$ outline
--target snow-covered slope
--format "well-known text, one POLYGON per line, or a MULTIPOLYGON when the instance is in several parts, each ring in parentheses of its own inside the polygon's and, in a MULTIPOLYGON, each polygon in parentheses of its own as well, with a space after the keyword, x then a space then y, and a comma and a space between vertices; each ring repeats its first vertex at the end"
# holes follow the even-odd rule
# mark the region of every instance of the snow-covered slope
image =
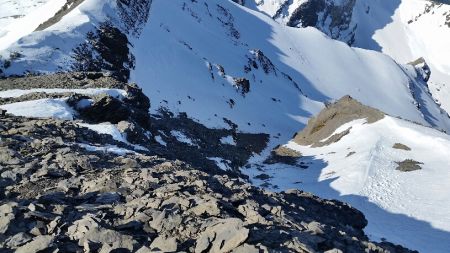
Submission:
MULTIPOLYGON (((259 162, 254 168, 243 170, 252 177, 256 183, 269 183, 281 190, 298 187, 327 198, 335 198, 347 202, 364 212, 370 223, 365 231, 375 239, 379 240, 386 238, 421 252, 446 252, 450 247, 450 212, 450 193, 448 186, 450 175, 450 137, 439 131, 389 116, 383 118, 373 123, 368 123, 364 118, 356 119, 341 125, 332 133, 343 136, 335 142, 319 147, 299 145, 294 139, 284 146, 302 154, 297 164, 265 164, 262 168, 259 162), (267 175, 257 177, 262 173, 267 175)), ((324 142, 332 137, 325 137, 324 142)), ((341 117, 338 112, 335 117, 341 117)), ((325 122, 325 127, 330 123, 325 122)))
MULTIPOLYGON (((381 46, 381 51, 391 56, 398 61, 402 63, 412 61, 422 56, 430 66, 432 73, 429 85, 432 94, 445 110, 450 111, 450 101, 447 99, 450 94, 450 53, 448 46, 450 43, 450 4, 431 3, 430 1, 411 0, 409 1, 402 1, 392 16, 393 21, 374 34, 373 39, 381 46), (391 35, 396 34, 396 36, 391 35)), ((370 48, 361 43, 360 47, 370 48)))
POLYGON ((421 111, 416 108, 414 96, 420 94, 424 99, 422 106, 430 108, 430 112, 437 119, 436 124, 446 128, 447 116, 441 115, 438 109, 429 98, 422 83, 413 82, 414 71, 411 67, 399 66, 387 56, 369 51, 351 48, 344 44, 327 38, 315 29, 294 29, 280 25, 264 15, 249 10, 227 1, 173 1, 168 3, 163 1, 154 1, 149 24, 145 28, 140 39, 133 42, 136 59, 136 68, 132 75, 132 80, 141 84, 156 104, 166 106, 173 110, 186 111, 190 115, 212 125, 220 123, 223 117, 230 119, 245 131, 260 131, 274 134, 281 133, 284 138, 292 134, 293 127, 300 126, 304 120, 319 109, 318 102, 324 102, 349 94, 369 105, 379 108, 393 115, 400 116, 419 122, 424 122, 423 117, 430 119, 427 112, 421 111), (250 81, 250 92, 242 96, 234 85, 233 78, 244 78, 250 81), (420 90, 413 96, 409 90, 417 86, 420 90), (252 66, 255 60, 257 69, 252 66), (231 98, 234 105, 230 106, 231 98))
POLYGON ((35 0, 29 1, 10 1, 4 0, 0 2, 0 50, 8 48, 13 43, 25 36, 31 33, 42 23, 54 16, 55 13, 62 8, 67 1, 65 0, 49 0, 39 1, 35 0))
POLYGON ((283 177, 295 178, 303 183, 298 185, 290 184, 283 187, 291 187, 296 186, 316 193, 326 198, 337 198, 347 202, 364 212, 370 222, 366 230, 368 234, 378 239, 387 238, 395 242, 423 252, 446 252, 450 247, 450 243, 448 239, 450 235, 450 193, 448 189, 448 180, 450 176, 450 138, 446 135, 436 131, 391 117, 387 117, 379 122, 373 124, 365 125, 360 122, 353 122, 350 134, 336 144, 321 148, 303 147, 291 142, 287 146, 300 152, 304 155, 325 165, 322 170, 316 169, 300 171, 298 168, 288 174, 279 171, 277 175, 284 174, 283 177), (403 172, 396 170, 397 163, 409 159, 423 163, 421 171, 403 172), (405 144, 412 149, 410 151, 392 148, 395 143, 405 144), (354 155, 347 156, 352 151, 354 155))
MULTIPOLYGON (((106 44, 112 48, 128 47, 125 35, 138 36, 141 28, 147 20, 151 1, 146 0, 118 1, 110 0, 106 1, 100 0, 53 0, 35 10, 22 19, 10 23, 7 28, 12 31, 0 37, 0 70, 7 75, 14 74, 52 72, 64 70, 70 70, 74 68, 74 50, 89 39, 89 33, 91 39, 97 38, 99 32, 106 26, 110 25, 119 30, 115 31, 107 31, 104 40, 99 42, 98 45, 106 44), (119 41, 124 37, 125 41, 119 41), (56 9, 57 5, 61 7, 56 9)), ((106 61, 106 65, 115 65, 115 62, 107 61, 122 60, 107 52, 112 60, 97 52, 90 58, 100 56, 101 60, 106 61)))
POLYGON ((450 6, 448 1, 413 0, 396 0, 392 1, 372 0, 311 1, 303 0, 289 1, 279 0, 257 1, 247 1, 247 6, 260 11, 272 17, 280 23, 298 27, 312 26, 316 27, 334 39, 338 39, 357 47, 380 51, 387 54, 400 63, 407 63, 423 57, 430 66, 432 73, 429 83, 432 94, 445 110, 450 111, 450 102, 447 98, 450 93, 450 51, 447 47, 450 43, 450 6))

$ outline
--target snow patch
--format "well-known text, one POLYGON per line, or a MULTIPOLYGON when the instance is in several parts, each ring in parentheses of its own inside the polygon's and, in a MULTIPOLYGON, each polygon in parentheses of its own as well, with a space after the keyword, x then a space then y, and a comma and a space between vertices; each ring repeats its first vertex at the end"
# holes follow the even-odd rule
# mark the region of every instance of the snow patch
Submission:
POLYGON ((163 146, 167 146, 167 144, 162 138, 160 135, 157 135, 155 138, 156 141, 163 146))
POLYGON ((52 118, 66 120, 73 120, 76 113, 65 101, 67 99, 38 99, 40 100, 35 100, 20 102, 9 104, 1 105, 0 108, 6 110, 7 112, 16 116, 30 117, 41 118, 52 118))
POLYGON ((148 149, 140 145, 134 144, 129 143, 126 138, 126 136, 119 131, 116 125, 107 122, 98 124, 76 123, 81 127, 85 127, 96 132, 100 134, 105 134, 109 135, 115 140, 126 144, 132 146, 135 150, 148 151, 148 149))
POLYGON ((230 136, 222 137, 220 140, 221 144, 230 145, 236 145, 236 143, 233 137, 229 135, 230 136))
POLYGON ((88 151, 94 152, 113 153, 119 155, 133 154, 137 154, 136 152, 131 150, 118 147, 114 145, 98 146, 89 145, 87 144, 86 144, 79 143, 75 144, 87 150, 88 151))
POLYGON ((219 168, 225 171, 230 170, 231 170, 231 167, 228 165, 231 164, 231 161, 223 159, 224 158, 216 157, 207 157, 207 159, 214 161, 219 168))
POLYGON ((173 130, 170 132, 172 136, 176 138, 179 142, 185 143, 192 146, 196 146, 196 144, 188 137, 183 133, 179 131, 175 130, 173 130))
POLYGON ((77 123, 80 127, 85 127, 96 132, 100 134, 106 134, 112 136, 113 139, 120 142, 127 143, 128 145, 128 141, 126 139, 114 124, 108 123, 93 124, 81 123, 77 123))

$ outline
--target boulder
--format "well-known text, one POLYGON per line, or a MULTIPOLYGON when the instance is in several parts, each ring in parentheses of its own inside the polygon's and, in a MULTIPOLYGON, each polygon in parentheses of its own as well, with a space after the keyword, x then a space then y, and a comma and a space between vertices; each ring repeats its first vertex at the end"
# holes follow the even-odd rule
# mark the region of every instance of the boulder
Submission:
POLYGON ((199 203, 194 207, 189 210, 195 214, 195 215, 200 216, 204 214, 206 214, 210 216, 216 216, 220 214, 220 210, 218 205, 217 200, 208 200, 210 201, 203 202, 203 201, 199 203))
POLYGON ((8 229, 11 222, 15 218, 14 214, 10 213, 3 216, 0 216, 0 234, 4 234, 8 229))
POLYGON ((6 147, 0 147, 0 164, 13 165, 21 164, 20 163, 20 157, 17 153, 17 152, 13 150, 6 147))
POLYGON ((168 252, 176 252, 177 250, 177 242, 176 238, 171 237, 159 236, 158 237, 154 239, 155 240, 151 243, 150 247, 153 251, 168 252))
POLYGON ((249 224, 253 224, 257 223, 264 224, 269 224, 269 222, 260 214, 259 209, 260 209, 258 204, 254 201, 248 200, 245 204, 238 206, 238 210, 241 214, 245 216, 245 221, 249 224))
POLYGON ((84 108, 79 111, 82 118, 84 118, 89 121, 95 123, 110 122, 115 124, 123 120, 127 120, 131 113, 129 108, 119 99, 113 97, 107 94, 101 94, 93 98, 94 100, 91 106, 84 108))
POLYGON ((259 249, 253 245, 245 244, 242 245, 236 248, 231 252, 233 253, 260 253, 260 249, 259 249))
POLYGON ((207 228, 200 236, 197 240, 195 250, 196 253, 201 253, 209 248, 211 253, 228 252, 236 248, 242 244, 248 237, 249 233, 249 229, 245 228, 243 224, 242 220, 235 218, 229 218, 227 219, 219 220, 217 223, 207 228))
POLYGON ((32 237, 29 235, 23 232, 20 232, 9 238, 8 239, 6 242, 6 246, 13 249, 17 248, 32 240, 32 237))
POLYGON ((49 235, 42 235, 36 237, 30 242, 16 249, 16 253, 35 253, 39 252, 48 248, 52 245, 54 238, 53 236, 49 235))

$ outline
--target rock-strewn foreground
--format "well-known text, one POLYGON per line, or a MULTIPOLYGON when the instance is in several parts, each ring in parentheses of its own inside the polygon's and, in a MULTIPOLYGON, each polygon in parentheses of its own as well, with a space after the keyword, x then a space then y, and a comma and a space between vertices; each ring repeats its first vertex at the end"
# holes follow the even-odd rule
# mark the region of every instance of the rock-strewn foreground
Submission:
MULTIPOLYGON (((166 146, 158 145, 149 137, 147 148, 134 151, 117 152, 118 148, 133 149, 130 145, 118 142, 108 135, 103 135, 78 125, 78 121, 24 118, 6 114, 0 116, 0 243, 1 252, 233 252, 411 252, 407 249, 388 243, 371 243, 362 230, 368 223, 361 212, 341 202, 321 199, 308 193, 297 190, 275 193, 255 187, 230 170, 221 170, 205 162, 195 162, 180 150, 172 150, 169 138, 166 146)), ((228 134, 230 130, 210 130, 196 126, 195 129, 205 136, 196 148, 202 150, 227 147, 214 145, 212 140, 228 134)), ((196 125, 189 121, 173 118, 155 121, 153 127, 169 130, 176 125, 174 119, 191 126, 196 125)), ((237 166, 241 164, 243 151, 250 149, 238 146, 220 153, 226 156, 240 155, 233 163, 237 166)), ((129 117, 128 121, 145 129, 145 124, 140 124, 129 117)), ((193 157, 209 155, 198 152, 193 157)), ((238 141, 241 133, 234 133, 238 141)), ((147 129, 152 132, 164 130, 147 129)))

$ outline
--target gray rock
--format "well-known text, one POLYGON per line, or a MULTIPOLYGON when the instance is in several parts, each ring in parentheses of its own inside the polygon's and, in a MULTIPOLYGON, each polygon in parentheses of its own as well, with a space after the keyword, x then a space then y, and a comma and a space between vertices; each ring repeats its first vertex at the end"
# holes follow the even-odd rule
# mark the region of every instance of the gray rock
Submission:
POLYGON ((169 213, 165 210, 161 212, 157 211, 152 214, 153 219, 149 223, 152 228, 159 232, 166 230, 166 231, 170 231, 179 227, 182 222, 182 218, 181 216, 177 214, 169 213))
POLYGON ((197 206, 194 207, 189 210, 195 214, 195 215, 199 216, 204 214, 208 214, 210 216, 216 216, 220 214, 220 210, 218 205, 217 200, 208 200, 210 201, 202 202, 198 203, 197 206))
POLYGON ((99 194, 95 201, 96 203, 105 204, 111 204, 119 202, 121 199, 121 195, 116 192, 109 192, 105 193, 99 194))
POLYGON ((97 228, 93 228, 86 232, 84 236, 79 240, 79 245, 82 246, 86 241, 91 242, 101 243, 103 245, 109 245, 112 249, 121 248, 125 248, 129 250, 133 249, 135 242, 131 236, 125 235, 113 230, 107 229, 97 228))
POLYGON ((307 229, 312 232, 316 234, 322 234, 324 233, 322 229, 322 225, 320 223, 313 221, 314 222, 310 222, 307 226, 307 229))
POLYGON ((236 248, 231 252, 233 253, 260 253, 260 249, 252 245, 246 244, 244 244, 236 248))
POLYGON ((424 164, 422 163, 411 159, 407 159, 405 160, 400 162, 396 162, 398 166, 397 166, 396 170, 398 170, 404 172, 409 172, 413 171, 420 170, 423 168, 420 166, 424 164))
POLYGON ((10 213, 7 214, 3 216, 0 216, 0 234, 4 234, 8 229, 10 225, 11 221, 13 221, 15 217, 14 214, 10 213))
POLYGON ((13 202, 8 202, 10 203, 6 203, 2 205, 0 205, 0 216, 6 216, 7 214, 11 214, 13 213, 13 209, 16 205, 17 207, 17 203, 13 202))
POLYGON ((6 240, 6 246, 13 249, 17 248, 32 240, 32 237, 29 235, 23 232, 20 232, 11 237, 6 240))
POLYGON ((249 224, 261 223, 262 224, 269 224, 269 223, 259 212, 259 205, 254 201, 247 201, 246 204, 238 206, 238 210, 239 212, 246 217, 246 222, 249 224))
POLYGON ((0 164, 13 165, 15 165, 20 164, 20 160, 18 157, 19 155, 13 150, 5 147, 1 147, 0 145, 0 164))
POLYGON ((156 237, 152 243, 151 242, 150 248, 154 251, 168 252, 176 252, 177 250, 177 242, 176 238, 171 237, 159 236, 157 238, 156 237))
POLYGON ((243 222, 239 219, 233 218, 226 219, 220 220, 212 226, 207 228, 200 236, 197 240, 195 251, 196 253, 200 253, 210 247, 209 252, 213 253, 216 252, 228 252, 238 247, 247 239, 249 234, 249 230, 243 226, 243 222))
POLYGON ((54 238, 53 236, 47 235, 41 235, 43 236, 38 236, 36 237, 30 242, 16 249, 16 253, 36 253, 42 250, 44 250, 48 248, 52 245, 54 238))
POLYGON ((117 125, 118 130, 125 136, 126 140, 127 140, 132 143, 140 143, 144 141, 149 138, 145 137, 144 131, 141 127, 131 122, 127 121, 120 121, 117 125))
POLYGON ((31 234, 35 236, 46 235, 47 233, 47 228, 45 223, 41 221, 37 220, 39 221, 36 221, 33 227, 30 231, 30 235, 31 234))
POLYGON ((145 246, 143 246, 137 250, 136 253, 150 253, 155 252, 153 251, 149 248, 145 246))

